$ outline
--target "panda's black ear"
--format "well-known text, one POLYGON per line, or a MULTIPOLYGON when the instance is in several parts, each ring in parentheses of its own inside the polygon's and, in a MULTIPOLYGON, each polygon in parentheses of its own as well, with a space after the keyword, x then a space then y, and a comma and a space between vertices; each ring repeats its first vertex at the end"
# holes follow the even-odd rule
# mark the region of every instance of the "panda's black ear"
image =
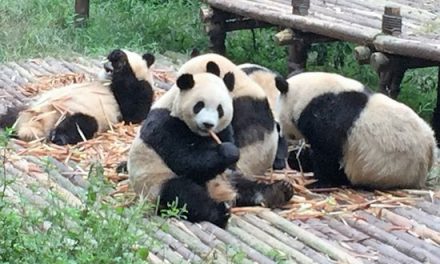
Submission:
POLYGON ((232 72, 228 72, 228 74, 227 72, 223 78, 223 80, 226 86, 230 92, 232 92, 234 88, 235 82, 235 77, 233 73, 232 72))
POLYGON ((180 88, 182 90, 187 90, 191 89, 194 85, 195 84, 194 79, 192 74, 183 74, 177 79, 176 83, 179 89, 180 88))
POLYGON ((155 56, 153 54, 149 53, 145 53, 142 57, 147 63, 147 66, 150 67, 155 61, 155 56))
POLYGON ((275 84, 278 90, 279 90, 281 94, 284 94, 288 92, 289 87, 288 83, 283 77, 277 76, 275 79, 275 84))
POLYGON ((207 63, 206 67, 206 71, 209 73, 216 74, 214 75, 220 76, 220 69, 219 67, 215 62, 211 61, 207 63))

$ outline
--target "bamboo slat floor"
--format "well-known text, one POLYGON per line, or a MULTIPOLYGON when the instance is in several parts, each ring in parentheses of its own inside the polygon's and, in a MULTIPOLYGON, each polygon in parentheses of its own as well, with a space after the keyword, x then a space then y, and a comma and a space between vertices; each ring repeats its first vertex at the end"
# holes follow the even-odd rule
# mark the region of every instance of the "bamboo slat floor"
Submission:
MULTIPOLYGON (((209 223, 192 224, 185 221, 169 220, 169 229, 156 231, 155 237, 166 245, 152 249, 149 259, 150 263, 205 263, 213 259, 218 263, 236 262, 243 263, 427 263, 440 263, 440 193, 424 191, 372 192, 345 190, 337 190, 321 193, 304 190, 300 188, 290 204, 282 210, 273 211, 261 208, 234 208, 234 214, 227 229, 223 230, 209 223)), ((6 195, 12 199, 24 196, 37 205, 46 205, 51 189, 72 206, 82 204, 89 182, 85 176, 93 155, 104 164, 107 178, 119 177, 111 174, 117 161, 106 155, 117 144, 118 159, 125 157, 130 141, 117 138, 133 136, 131 129, 119 126, 112 132, 97 138, 92 148, 85 144, 75 147, 64 147, 48 146, 42 143, 27 144, 12 140, 13 149, 8 155, 6 166, 8 178, 13 180, 6 190, 6 195), (92 155, 87 154, 94 149, 98 151, 92 155), (50 169, 46 168, 49 161, 53 165, 50 169), (98 149, 107 144, 109 149, 98 149)), ((78 59, 70 61, 47 58, 0 64, 0 98, 2 106, 22 105, 34 91, 29 84, 37 84, 45 80, 47 85, 61 85, 53 77, 62 73, 77 76, 67 81, 82 81, 92 78, 99 69, 99 61, 90 59, 78 59)), ((156 68, 156 79, 160 84, 160 74, 176 69, 162 61, 156 68)), ((115 182, 124 178, 120 176, 115 182)))
POLYGON ((292 0, 203 0, 209 5, 224 11, 272 24, 300 30, 336 39, 353 42, 364 45, 371 45, 378 51, 420 58, 428 60, 440 61, 440 2, 436 0, 423 0, 419 1, 395 0, 310 0, 310 7, 306 16, 292 15, 292 0), (397 36, 386 35, 382 33, 381 23, 385 5, 399 7, 402 18, 402 33, 397 36))

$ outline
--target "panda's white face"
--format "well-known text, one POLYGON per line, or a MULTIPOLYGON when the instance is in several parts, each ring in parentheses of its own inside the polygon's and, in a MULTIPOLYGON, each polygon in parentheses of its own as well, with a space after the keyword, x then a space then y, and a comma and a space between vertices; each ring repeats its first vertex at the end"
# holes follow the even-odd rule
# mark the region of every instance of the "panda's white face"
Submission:
POLYGON ((127 50, 121 49, 114 49, 107 57, 107 59, 103 65, 103 69, 98 74, 98 79, 102 81, 111 81, 114 73, 119 71, 126 73, 127 68, 131 70, 131 71, 138 80, 144 80, 149 82, 150 84, 153 83, 153 78, 152 73, 150 69, 154 63, 155 59, 154 55, 147 53, 141 56, 141 55, 127 50))
POLYGON ((193 132, 202 136, 209 136, 209 130, 215 132, 219 132, 223 130, 231 123, 233 115, 233 108, 232 99, 222 79, 210 73, 202 73, 193 75, 194 81, 194 86, 189 89, 181 89, 174 103, 172 115, 177 117, 184 121, 193 132))

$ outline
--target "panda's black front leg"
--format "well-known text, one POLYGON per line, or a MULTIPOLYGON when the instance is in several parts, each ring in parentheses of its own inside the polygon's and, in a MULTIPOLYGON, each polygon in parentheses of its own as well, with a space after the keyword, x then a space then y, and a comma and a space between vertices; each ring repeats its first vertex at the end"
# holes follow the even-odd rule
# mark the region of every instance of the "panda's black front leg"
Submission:
POLYGON ((70 116, 68 116, 57 126, 50 132, 49 136, 49 140, 53 143, 59 145, 75 144, 82 141, 83 139, 80 133, 80 130, 86 139, 91 139, 98 130, 98 125, 97 121, 94 117, 81 113, 77 113, 70 116))
POLYGON ((345 185, 346 186, 351 185, 345 173, 343 168, 340 168, 339 160, 337 159, 339 155, 330 155, 314 149, 312 156, 313 162, 314 176, 318 181, 308 186, 310 188, 324 188, 337 187, 345 185))
POLYGON ((271 184, 261 183, 243 178, 244 177, 240 177, 233 180, 238 196, 237 195, 236 206, 249 206, 262 205, 271 208, 275 208, 281 206, 285 204, 290 200, 294 193, 293 186, 289 182, 281 180, 271 184))
POLYGON ((200 185, 187 178, 179 177, 170 180, 163 185, 160 197, 160 205, 162 210, 166 209, 170 204, 177 201, 177 207, 180 208, 186 207, 187 213, 185 214, 188 221, 193 222, 208 221, 222 228, 226 227, 230 214, 230 207, 225 203, 217 203, 210 197, 205 186, 204 185, 200 185))
POLYGON ((279 136, 278 141, 276 154, 275 159, 273 163, 272 168, 276 170, 281 170, 285 168, 286 166, 286 159, 288 155, 288 145, 287 141, 284 136, 279 136))

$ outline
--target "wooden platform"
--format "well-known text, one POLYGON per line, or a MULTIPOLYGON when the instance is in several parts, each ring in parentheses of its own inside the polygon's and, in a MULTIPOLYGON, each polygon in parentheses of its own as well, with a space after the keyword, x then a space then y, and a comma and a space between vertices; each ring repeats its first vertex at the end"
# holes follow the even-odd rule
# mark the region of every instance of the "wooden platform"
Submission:
POLYGON ((388 1, 382 0, 310 0, 310 8, 307 15, 292 15, 292 0, 204 0, 207 4, 220 10, 276 25, 312 33, 336 39, 348 41, 364 45, 371 45, 378 51, 436 61, 440 61, 440 2, 435 0, 410 1, 406 0, 392 0, 388 1), (385 5, 400 7, 403 25, 401 34, 397 36, 386 35, 382 33, 382 17, 385 5))
MULTIPOLYGON (((382 193, 358 192, 350 190, 338 190, 330 193, 297 193, 289 207, 283 210, 273 211, 266 209, 254 208, 238 212, 233 216, 227 229, 223 230, 208 223, 193 224, 183 221, 167 220, 170 226, 166 229, 158 229, 154 235, 163 246, 151 248, 149 263, 209 263, 213 260, 217 263, 385 263, 389 264, 418 263, 440 263, 440 194, 422 190, 419 195, 406 192, 382 193)), ((6 165, 8 179, 15 179, 7 188, 6 195, 12 198, 25 197, 37 205, 46 205, 51 191, 56 192, 70 207, 83 203, 88 182, 85 177, 88 167, 87 162, 93 161, 84 159, 76 161, 72 158, 79 153, 79 159, 87 150, 84 145, 77 147, 55 147, 49 154, 64 153, 61 159, 46 158, 47 154, 30 150, 44 143, 36 143, 31 146, 13 141, 6 165), (47 163, 53 164, 49 169, 47 163)), ((38 59, 0 65, 0 105, 19 105, 29 100, 21 91, 26 84, 37 82, 43 78, 62 73, 71 73, 84 74, 85 79, 93 78, 99 67, 99 61, 82 59, 73 62, 53 59, 38 59)), ((115 164, 103 152, 96 157, 108 169, 113 169, 115 164)), ((121 148, 128 147, 129 143, 111 141, 102 144, 126 144, 121 148)))

